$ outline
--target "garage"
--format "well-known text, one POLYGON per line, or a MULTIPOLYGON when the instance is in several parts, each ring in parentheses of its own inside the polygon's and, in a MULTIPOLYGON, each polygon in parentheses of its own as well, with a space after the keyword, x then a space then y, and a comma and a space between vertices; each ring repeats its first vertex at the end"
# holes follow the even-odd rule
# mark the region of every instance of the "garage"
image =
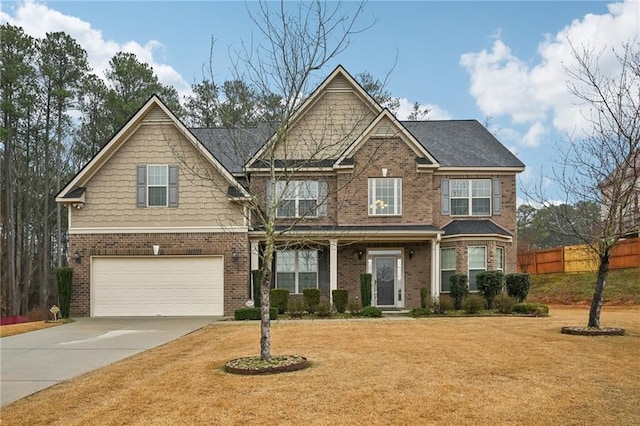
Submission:
POLYGON ((93 257, 91 261, 92 307, 91 315, 95 317, 104 316, 203 316, 224 315, 224 265, 222 256, 195 257, 191 256, 176 257, 160 256, 148 257, 93 257))

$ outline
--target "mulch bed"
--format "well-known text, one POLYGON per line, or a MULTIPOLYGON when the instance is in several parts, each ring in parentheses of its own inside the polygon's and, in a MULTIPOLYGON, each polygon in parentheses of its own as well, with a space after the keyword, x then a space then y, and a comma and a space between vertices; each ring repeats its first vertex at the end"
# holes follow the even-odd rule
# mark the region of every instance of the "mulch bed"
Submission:
POLYGON ((225 369, 228 373, 244 375, 251 375, 272 374, 296 371, 306 368, 308 366, 308 362, 306 358, 298 355, 284 355, 280 356, 272 356, 269 361, 263 361, 260 356, 250 357, 245 357, 232 360, 225 363, 225 369))
POLYGON ((567 327, 562 327, 561 332, 563 334, 575 335, 592 336, 623 336, 625 333, 625 329, 621 328, 607 327, 599 328, 591 327, 569 326, 565 326, 567 327))

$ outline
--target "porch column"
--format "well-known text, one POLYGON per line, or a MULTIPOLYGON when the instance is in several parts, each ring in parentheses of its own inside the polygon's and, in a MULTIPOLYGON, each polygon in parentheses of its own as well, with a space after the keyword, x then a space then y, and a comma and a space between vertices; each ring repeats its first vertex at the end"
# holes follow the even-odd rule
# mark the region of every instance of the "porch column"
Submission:
POLYGON ((434 298, 439 299, 440 281, 440 241, 441 237, 439 233, 436 239, 432 240, 432 257, 431 273, 432 277, 431 282, 431 296, 434 298))
POLYGON ((253 274, 251 274, 252 270, 259 269, 259 242, 255 241, 250 242, 250 275, 251 288, 250 293, 253 301, 255 299, 253 293, 253 274))
POLYGON ((332 295, 333 290, 337 289, 337 279, 338 275, 337 266, 337 247, 338 239, 333 239, 329 240, 330 244, 330 258, 329 267, 330 271, 329 282, 329 295, 331 304, 333 304, 332 295))

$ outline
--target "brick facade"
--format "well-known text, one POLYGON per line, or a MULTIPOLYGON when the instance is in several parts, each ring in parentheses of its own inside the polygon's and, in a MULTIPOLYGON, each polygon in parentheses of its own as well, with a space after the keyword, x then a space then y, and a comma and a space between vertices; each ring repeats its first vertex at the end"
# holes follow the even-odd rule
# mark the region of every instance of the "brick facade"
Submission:
POLYGON ((91 316, 91 281, 90 260, 92 256, 153 256, 153 245, 160 245, 160 256, 219 255, 224 256, 224 315, 233 315, 234 310, 243 306, 249 296, 249 249, 247 233, 161 233, 155 234, 149 233, 133 234, 116 233, 112 234, 70 234, 69 239, 69 251, 71 258, 77 252, 81 257, 81 263, 77 264, 70 258, 70 264, 74 264, 73 293, 70 312, 74 316, 91 316), (233 261, 232 255, 235 251, 239 256, 233 261))

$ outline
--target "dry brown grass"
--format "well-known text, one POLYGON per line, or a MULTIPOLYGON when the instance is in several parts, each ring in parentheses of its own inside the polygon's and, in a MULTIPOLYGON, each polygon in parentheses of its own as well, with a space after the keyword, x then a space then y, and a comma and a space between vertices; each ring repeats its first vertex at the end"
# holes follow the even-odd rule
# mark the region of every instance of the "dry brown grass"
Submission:
POLYGON ((38 330, 54 326, 61 324, 62 323, 57 323, 41 321, 36 321, 32 322, 18 324, 4 325, 0 326, 0 337, 6 337, 10 336, 24 333, 38 330))
POLYGON ((626 327, 626 337, 590 337, 561 335, 560 326, 586 324, 586 309, 553 309, 548 318, 426 318, 413 320, 315 321, 283 321, 272 324, 272 353, 305 355, 313 362, 312 367, 299 372, 269 376, 234 376, 220 370, 225 360, 258 353, 259 327, 258 323, 217 323, 163 346, 41 392, 2 409, 2 424, 56 424, 75 425, 98 424, 239 424, 316 424, 323 425, 380 424, 408 425, 427 424, 546 424, 623 425, 640 424, 640 335, 640 307, 607 309, 602 313, 603 325, 626 327))

